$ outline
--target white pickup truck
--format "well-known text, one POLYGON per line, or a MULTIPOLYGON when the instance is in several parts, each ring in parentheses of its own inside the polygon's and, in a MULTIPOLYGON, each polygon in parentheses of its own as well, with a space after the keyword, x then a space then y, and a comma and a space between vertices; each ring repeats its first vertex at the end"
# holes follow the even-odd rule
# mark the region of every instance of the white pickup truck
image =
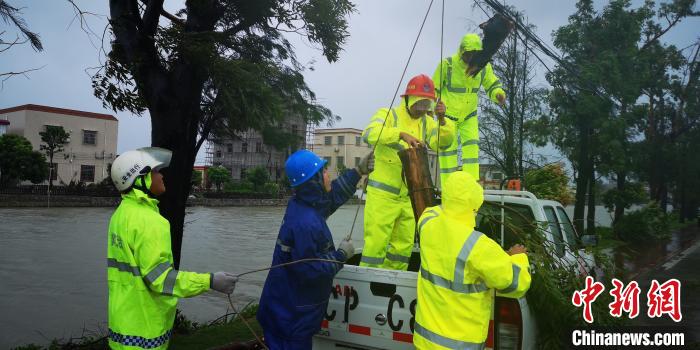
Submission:
MULTIPOLYGON (((335 277, 326 316, 322 323, 322 330, 313 338, 313 349, 414 349, 412 342, 416 301, 417 272, 420 265, 420 253, 415 248, 407 272, 358 266, 360 255, 355 255, 335 277)), ((485 201, 479 212, 476 229, 488 235, 506 248, 516 243, 515 235, 508 227, 516 227, 525 220, 539 223, 539 227, 549 228, 536 230, 552 243, 549 250, 571 265, 577 265, 580 274, 588 274, 595 266, 593 259, 580 250, 581 244, 572 224, 561 204, 554 201, 537 199, 532 193, 523 191, 506 191, 486 190, 485 201), (501 225, 502 218, 512 225, 501 225), (572 251, 579 251, 578 257, 572 251)), ((497 297, 486 344, 486 349, 536 349, 536 327, 535 320, 526 298, 512 299, 497 297)))

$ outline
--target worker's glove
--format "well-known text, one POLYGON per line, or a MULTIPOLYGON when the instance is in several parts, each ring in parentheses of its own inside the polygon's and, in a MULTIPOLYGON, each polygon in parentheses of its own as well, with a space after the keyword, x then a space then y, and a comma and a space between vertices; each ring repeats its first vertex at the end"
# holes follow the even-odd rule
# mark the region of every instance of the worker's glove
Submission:
POLYGON ((374 152, 372 151, 361 159, 357 167, 357 171, 362 175, 366 175, 373 171, 374 169, 374 152))
POLYGON ((339 244, 338 249, 338 251, 340 251, 344 253, 346 261, 355 255, 355 249, 353 244, 351 240, 349 239, 345 239, 339 244))
POLYGON ((230 294, 234 291, 236 284, 238 280, 238 277, 232 274, 225 272, 216 272, 211 275, 211 289, 218 291, 225 294, 230 294))

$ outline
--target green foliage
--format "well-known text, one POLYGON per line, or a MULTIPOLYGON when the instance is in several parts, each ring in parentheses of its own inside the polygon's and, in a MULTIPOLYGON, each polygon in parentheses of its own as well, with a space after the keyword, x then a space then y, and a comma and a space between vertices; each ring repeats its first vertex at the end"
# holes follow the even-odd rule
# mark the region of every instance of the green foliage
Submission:
POLYGON ((654 201, 641 209, 625 215, 615 224, 614 229, 618 236, 630 243, 635 244, 654 244, 670 236, 670 218, 654 201))
POLYGON ((342 176, 348 169, 344 164, 339 164, 337 168, 337 172, 338 176, 342 176))
MULTIPOLYGON (((552 144, 570 161, 577 174, 574 222, 581 226, 587 197, 594 198, 595 178, 600 175, 618 178, 620 192, 624 192, 625 182, 632 178, 648 181, 652 199, 659 199, 667 194, 675 174, 679 179, 676 192, 687 191, 686 183, 692 181, 688 168, 699 161, 688 161, 694 154, 686 152, 684 160, 676 138, 697 127, 691 103, 685 103, 686 99, 698 101, 698 54, 691 54, 687 57, 675 46, 662 43, 661 38, 685 18, 699 15, 694 9, 695 1, 675 0, 662 3, 648 1, 636 7, 629 0, 609 0, 597 11, 592 0, 579 0, 575 13, 570 16, 567 24, 554 31, 554 44, 562 54, 563 59, 546 77, 553 87, 548 98, 551 112, 527 126, 532 141, 539 145, 552 144)), ((627 205, 629 193, 610 193, 618 213, 627 205)), ((683 201, 689 206, 700 201, 685 197, 683 201)))
MULTIPOLYGON (((538 331, 538 340, 537 349, 562 349, 567 347, 567 339, 561 335, 575 328, 588 327, 582 316, 582 309, 573 306, 571 299, 574 291, 583 289, 585 279, 580 273, 577 265, 573 265, 555 254, 554 242, 547 240, 545 233, 550 229, 547 223, 533 221, 530 211, 517 206, 503 205, 505 217, 506 249, 512 244, 519 243, 527 247, 529 263, 534 267, 531 271, 532 279, 530 288, 525 296, 536 320, 538 331)), ((608 304, 612 301, 609 293, 602 293, 592 306, 596 326, 622 325, 626 320, 615 318, 609 315, 608 304)), ((495 232, 500 232, 500 225, 481 227, 485 223, 501 223, 499 203, 489 203, 488 210, 480 210, 477 229, 497 240, 495 232)), ((596 264, 602 271, 604 276, 614 276, 615 270, 610 260, 603 256, 596 256, 596 264)), ((580 259, 578 250, 574 247, 571 252, 580 259)))
MULTIPOLYGON (((197 152, 206 140, 220 136, 231 137, 252 129, 262 133, 266 142, 280 149, 284 146, 275 141, 286 139, 298 144, 304 136, 285 126, 292 120, 302 127, 310 124, 331 123, 340 119, 327 108, 319 104, 314 93, 305 82, 303 73, 306 68, 296 58, 293 46, 287 39, 289 33, 295 33, 320 48, 328 62, 336 61, 348 36, 348 18, 355 8, 349 0, 185 1, 171 11, 179 16, 177 20, 160 21, 164 1, 148 1, 141 9, 137 3, 119 0, 110 0, 110 25, 112 49, 105 67, 94 74, 92 81, 95 96, 102 100, 105 107, 119 111, 126 110, 139 114, 148 108, 152 129, 152 145, 173 150, 170 178, 174 183, 189 183, 197 152), (270 139, 269 134, 290 136, 270 139)), ((176 186, 165 193, 161 201, 167 209, 161 213, 173 223, 181 222, 185 214, 185 199, 189 193, 188 186, 176 186)), ((179 264, 182 239, 182 225, 174 225, 171 233, 175 266, 179 264)))
POLYGON ((250 182, 253 186, 253 190, 256 192, 261 192, 263 187, 270 179, 269 175, 268 170, 263 167, 254 167, 256 168, 249 169, 246 173, 245 180, 250 182))
POLYGON ((18 181, 27 180, 38 183, 46 179, 48 166, 45 157, 40 153, 32 150, 32 145, 27 139, 21 136, 12 134, 0 135, 0 185, 5 186, 10 185, 18 181))
POLYGON ((192 187, 197 187, 201 186, 203 177, 202 171, 196 170, 192 172, 191 183, 192 187))
POLYGON ((602 200, 604 205, 609 211, 613 211, 616 205, 620 203, 627 209, 631 207, 634 204, 642 203, 647 199, 647 194, 642 183, 630 183, 626 184, 625 188, 622 192, 616 188, 610 189, 603 194, 602 200))
POLYGON ((566 206, 572 202, 572 196, 568 185, 570 180, 561 163, 553 163, 545 166, 541 168, 528 171, 525 175, 525 183, 526 189, 534 194, 539 198, 555 200, 566 206))
POLYGON ((43 144, 40 145, 40 150, 45 151, 47 156, 51 159, 55 153, 63 152, 63 146, 69 142, 70 133, 66 132, 62 126, 51 126, 47 125, 45 131, 39 133, 41 137, 43 144))
POLYGON ((267 194, 272 195, 270 196, 275 197, 279 196, 280 188, 279 184, 269 182, 264 185, 262 191, 267 194))
MULTIPOLYGON (((53 164, 54 154, 64 151, 63 146, 69 142, 70 133, 66 132, 62 126, 51 126, 47 125, 45 131, 39 133, 43 144, 40 145, 40 150, 44 151, 49 160, 49 165, 53 164)), ((52 178, 49 178, 49 186, 53 187, 53 182, 52 178)), ((55 170, 50 169, 50 172, 55 170)))
POLYGON ((254 192, 254 188, 253 184, 249 181, 244 180, 239 182, 231 182, 227 183, 224 187, 224 192, 229 193, 245 194, 249 194, 254 192))
POLYGON ((189 319, 184 315, 180 309, 176 309, 176 314, 173 327, 173 331, 178 334, 189 334, 195 331, 200 327, 199 323, 193 321, 189 319))
POLYGON ((211 183, 215 185, 218 192, 221 188, 221 185, 225 185, 231 181, 231 176, 230 171, 222 166, 218 166, 216 167, 212 167, 207 170, 208 177, 211 183))

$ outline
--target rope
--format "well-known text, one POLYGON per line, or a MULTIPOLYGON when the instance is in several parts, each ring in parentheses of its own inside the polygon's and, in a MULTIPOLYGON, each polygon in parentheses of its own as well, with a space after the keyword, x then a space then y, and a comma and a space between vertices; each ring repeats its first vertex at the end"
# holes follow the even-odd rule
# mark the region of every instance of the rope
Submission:
POLYGON ((240 313, 234 305, 231 299, 231 294, 227 294, 227 297, 230 305, 233 311, 238 314, 239 318, 243 321, 246 326, 255 337, 258 343, 263 346, 264 349, 268 350, 268 348, 262 339, 260 338, 247 321, 242 313, 245 309, 245 307, 240 313))
MULTIPOLYGON (((424 16, 423 20, 418 33, 415 39, 410 53, 405 65, 399 81, 397 85, 393 96, 391 100, 381 128, 377 139, 380 140, 383 130, 384 129, 390 113, 393 106, 393 103, 399 91, 406 72, 409 64, 413 55, 419 39, 429 14, 433 4, 434 0, 431 0, 429 5, 424 16)), ((358 205, 353 221, 350 232, 346 238, 347 240, 351 239, 353 234, 356 221, 359 213, 360 205, 358 205)), ((360 197, 360 202, 365 191, 367 187, 367 182, 365 182, 360 197)), ((378 143, 375 144, 372 149, 372 153, 375 151, 378 143)))
MULTIPOLYGON (((268 267, 251 270, 237 275, 239 278, 246 275, 250 274, 287 266, 300 263, 316 261, 338 263, 345 263, 337 260, 318 258, 306 258, 284 263, 273 265, 268 267)), ((238 315, 245 325, 254 336, 257 342, 262 345, 264 349, 268 350, 268 348, 265 344, 263 340, 258 335, 253 328, 247 321, 242 313, 247 307, 247 306, 239 312, 233 303, 231 298, 231 294, 227 294, 228 301, 233 311, 238 315)))
MULTIPOLYGON (((443 88, 443 54, 444 24, 444 20, 445 2, 446 1, 442 0, 441 28, 440 41, 440 59, 439 63, 440 69, 440 76, 439 74, 440 82, 440 86, 438 94, 438 101, 441 101, 442 92, 443 88)), ((437 158, 435 168, 435 185, 438 181, 439 172, 440 166, 440 131, 441 125, 439 117, 438 119, 437 147, 436 150, 437 158)))
POLYGON ((304 258, 306 259, 301 259, 285 263, 283 263, 264 268, 257 269, 248 271, 237 275, 239 278, 246 275, 254 273, 259 272, 270 270, 276 268, 283 267, 299 263, 306 262, 319 261, 324 262, 341 263, 345 263, 337 260, 318 258, 304 258))

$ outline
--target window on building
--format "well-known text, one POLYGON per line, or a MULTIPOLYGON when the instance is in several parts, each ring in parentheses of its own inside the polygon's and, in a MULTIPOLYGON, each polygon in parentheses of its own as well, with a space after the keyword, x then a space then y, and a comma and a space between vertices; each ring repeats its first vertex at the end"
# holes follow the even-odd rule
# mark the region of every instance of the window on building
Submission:
POLYGON ((227 143, 229 144, 226 144, 227 153, 232 153, 233 151, 233 144, 231 143, 227 143))
POLYGON ((332 143, 332 137, 330 136, 325 136, 324 139, 324 145, 331 145, 332 143))
POLYGON ((337 136, 337 144, 340 145, 344 145, 345 143, 345 141, 344 136, 337 136))
POLYGON ((361 146, 361 138, 360 136, 356 136, 355 139, 355 145, 357 146, 361 146))
POLYGON ((355 163, 354 164, 356 165, 353 165, 357 168, 359 166, 360 160, 362 158, 358 157, 353 158, 355 159, 355 163))
POLYGON ((215 154, 215 157, 220 158, 222 157, 222 153, 221 150, 217 150, 215 154))
POLYGON ((256 141, 256 153, 261 153, 262 151, 262 142, 258 141, 257 143, 256 141))
POLYGON ((502 180, 503 174, 500 172, 493 172, 492 175, 492 179, 495 180, 502 180))
POLYGON ((343 156, 340 156, 336 157, 336 159, 337 164, 335 165, 339 168, 341 167, 345 167, 344 158, 343 156))
POLYGON ((57 177, 58 167, 57 163, 50 163, 49 168, 51 179, 52 180, 57 180, 57 177))
POLYGON ((246 168, 241 168, 240 173, 240 178, 241 180, 245 179, 247 173, 246 168))
POLYGON ((247 153, 248 146, 247 142, 243 142, 241 145, 241 152, 243 153, 247 153))
POLYGON ((83 144, 88 145, 96 145, 97 133, 97 131, 87 130, 83 130, 83 144))
POLYGON ((81 165, 80 181, 83 182, 94 182, 95 172, 95 166, 93 165, 81 165))

